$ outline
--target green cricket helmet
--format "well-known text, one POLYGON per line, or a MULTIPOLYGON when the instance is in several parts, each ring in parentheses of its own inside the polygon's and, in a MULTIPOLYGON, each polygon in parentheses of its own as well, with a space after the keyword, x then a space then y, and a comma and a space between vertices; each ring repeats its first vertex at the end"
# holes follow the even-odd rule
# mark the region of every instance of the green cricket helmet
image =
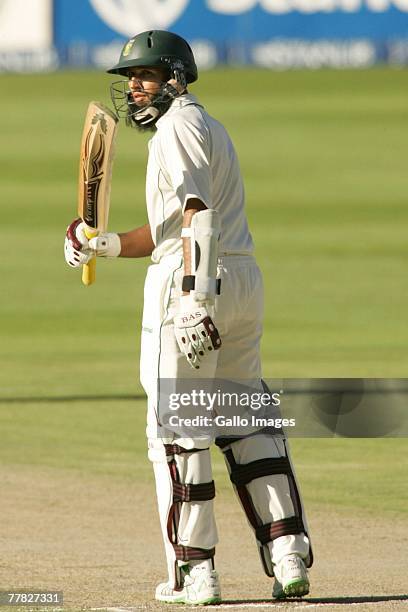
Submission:
POLYGON ((118 63, 106 72, 124 76, 128 78, 130 70, 137 67, 146 68, 160 68, 165 69, 165 80, 161 84, 159 92, 153 95, 149 95, 149 103, 142 107, 138 106, 133 99, 129 86, 128 80, 115 81, 111 86, 111 97, 118 117, 125 119, 127 125, 144 130, 154 129, 157 121, 169 108, 173 100, 186 91, 186 85, 198 80, 198 72, 193 53, 189 44, 181 37, 171 32, 156 30, 151 30, 137 35, 130 39, 123 47, 118 63))
POLYGON ((141 33, 130 39, 123 47, 118 63, 106 72, 127 76, 130 68, 137 67, 159 67, 167 69, 171 71, 173 64, 179 65, 181 63, 184 67, 184 71, 187 83, 193 82, 197 80, 198 76, 197 68, 192 50, 189 44, 181 37, 171 32, 158 30, 154 30, 141 33))

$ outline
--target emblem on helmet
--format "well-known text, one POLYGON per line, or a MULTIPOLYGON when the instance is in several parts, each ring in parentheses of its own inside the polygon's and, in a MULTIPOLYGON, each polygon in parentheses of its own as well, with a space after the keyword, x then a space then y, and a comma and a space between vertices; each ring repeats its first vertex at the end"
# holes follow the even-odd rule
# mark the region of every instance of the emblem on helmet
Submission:
POLYGON ((134 43, 134 39, 132 39, 128 41, 124 48, 122 52, 122 54, 124 57, 128 56, 131 50, 134 43))

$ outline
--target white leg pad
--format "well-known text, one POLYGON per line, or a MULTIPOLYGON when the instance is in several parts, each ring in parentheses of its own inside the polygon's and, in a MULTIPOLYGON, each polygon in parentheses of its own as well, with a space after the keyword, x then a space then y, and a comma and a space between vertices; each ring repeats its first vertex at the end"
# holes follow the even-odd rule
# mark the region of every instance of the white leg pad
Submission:
MULTIPOLYGON (((206 549, 212 549, 218 541, 218 535, 214 515, 213 500, 182 503, 178 533, 179 544, 206 549)), ((181 482, 189 484, 198 484, 212 481, 212 470, 210 453, 208 448, 199 452, 176 455, 175 459, 180 477, 181 482)))
MULTIPOLYGON (((297 516, 302 521, 305 531, 291 534, 289 525, 285 530, 290 531, 263 544, 258 541, 261 556, 265 569, 270 576, 273 571, 273 565, 277 564, 285 555, 295 553, 311 563, 310 546, 305 515, 285 440, 275 436, 259 434, 247 438, 234 441, 223 449, 230 474, 233 470, 231 462, 242 466, 263 460, 277 460, 282 459, 286 461, 286 469, 290 469, 292 474, 288 476, 286 473, 275 473, 257 476, 247 481, 244 487, 234 486, 252 528, 256 528, 254 516, 259 525, 267 525, 297 516), (287 464, 289 460, 290 468, 287 464)), ((282 532, 285 528, 282 524, 278 527, 282 532)))
MULTIPOLYGON (((175 502, 175 477, 181 485, 208 485, 212 482, 212 472, 210 454, 208 449, 195 452, 183 452, 166 456, 166 449, 162 441, 158 439, 150 439, 149 444, 149 458, 153 463, 154 472, 156 481, 156 490, 162 534, 164 542, 170 583, 179 586, 180 575, 177 568, 191 560, 210 558, 215 554, 213 550, 218 541, 218 537, 213 508, 213 499, 182 501, 175 502)), ((193 487, 191 491, 192 498, 197 489, 193 487)))

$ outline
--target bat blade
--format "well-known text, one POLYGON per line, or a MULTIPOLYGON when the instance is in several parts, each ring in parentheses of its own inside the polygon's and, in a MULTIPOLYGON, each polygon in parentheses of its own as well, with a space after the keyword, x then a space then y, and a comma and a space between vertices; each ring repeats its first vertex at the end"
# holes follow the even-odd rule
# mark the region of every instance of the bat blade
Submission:
MULTIPOLYGON (((99 102, 92 101, 89 104, 85 119, 81 143, 79 167, 78 198, 78 213, 87 226, 86 234, 88 238, 97 236, 99 232, 105 232, 107 228, 109 212, 111 181, 114 152, 114 148, 118 119, 111 110, 99 102)), ((95 280, 96 261, 94 257, 89 263, 83 266, 83 273, 82 280, 85 285, 91 285, 95 280)))

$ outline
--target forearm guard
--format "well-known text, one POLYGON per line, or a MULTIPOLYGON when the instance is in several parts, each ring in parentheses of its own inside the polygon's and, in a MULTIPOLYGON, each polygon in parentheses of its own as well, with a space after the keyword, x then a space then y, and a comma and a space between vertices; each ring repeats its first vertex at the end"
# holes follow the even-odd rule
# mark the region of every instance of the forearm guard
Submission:
POLYGON ((216 294, 219 293, 219 286, 216 279, 217 273, 218 247, 218 243, 220 235, 220 221, 218 211, 207 209, 198 212, 193 215, 190 227, 182 230, 182 238, 190 238, 191 250, 191 275, 184 276, 183 281, 183 291, 189 291, 194 300, 198 302, 213 302, 216 294))

